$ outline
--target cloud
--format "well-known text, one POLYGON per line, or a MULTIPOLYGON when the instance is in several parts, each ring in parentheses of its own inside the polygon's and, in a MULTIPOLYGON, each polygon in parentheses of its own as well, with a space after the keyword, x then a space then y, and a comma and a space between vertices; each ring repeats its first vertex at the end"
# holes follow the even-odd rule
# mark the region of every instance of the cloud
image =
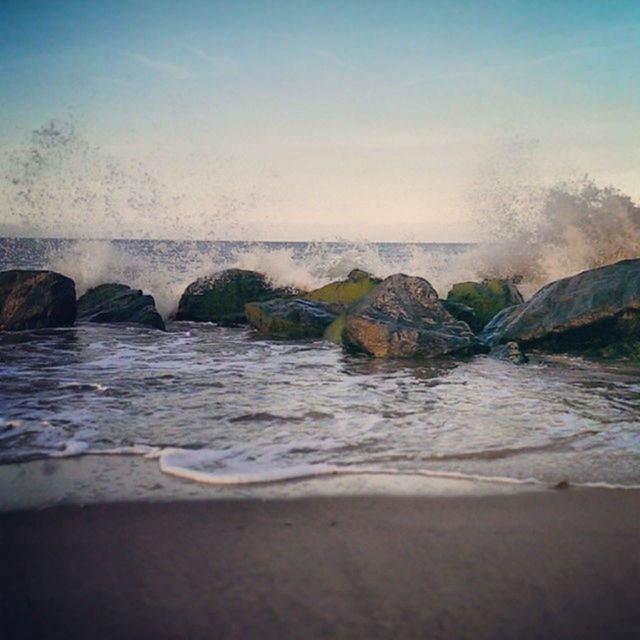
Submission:
POLYGON ((135 53, 129 53, 128 55, 140 63, 156 71, 178 79, 188 79, 193 77, 192 72, 186 68, 171 62, 152 59, 144 55, 135 53))
POLYGON ((640 44, 639 42, 628 42, 619 44, 596 46, 589 46, 565 50, 555 51, 541 56, 531 61, 531 66, 543 64, 573 57, 586 56, 593 54, 605 53, 609 51, 613 51, 637 48, 640 44))
POLYGON ((343 60, 337 56, 330 52, 322 49, 318 49, 313 51, 314 55, 323 59, 331 62, 337 66, 344 67, 348 67, 347 63, 343 60))
POLYGON ((195 47, 187 47, 197 57, 213 66, 215 75, 226 76, 239 75, 240 71, 240 68, 236 61, 231 58, 224 56, 213 56, 208 54, 202 49, 195 47))

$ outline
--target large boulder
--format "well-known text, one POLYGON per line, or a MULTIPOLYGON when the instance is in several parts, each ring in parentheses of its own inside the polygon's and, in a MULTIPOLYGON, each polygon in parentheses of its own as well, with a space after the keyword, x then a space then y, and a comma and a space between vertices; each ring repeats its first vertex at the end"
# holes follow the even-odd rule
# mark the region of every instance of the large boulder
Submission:
POLYGON ((341 311, 360 299, 367 294, 382 282, 382 280, 374 277, 369 273, 359 269, 353 269, 344 280, 330 283, 320 288, 305 294, 304 298, 308 300, 315 301, 331 305, 334 310, 341 311))
POLYGON ((70 326, 74 323, 76 316, 76 299, 75 284, 70 278, 51 271, 19 270, 0 272, 0 331, 11 331, 70 326))
POLYGON ((340 339, 347 350, 368 354, 375 357, 420 358, 429 358, 451 354, 464 355, 488 351, 487 347, 475 337, 468 325, 455 319, 444 309, 435 290, 425 279, 397 274, 389 277, 347 311, 347 313, 335 322, 342 326, 340 339))
POLYGON ((248 303, 245 307, 245 313, 251 327, 264 334, 273 337, 297 339, 298 338, 321 338, 325 330, 338 316, 329 305, 323 303, 302 298, 292 298, 290 299, 278 299, 265 302, 256 302, 248 303))
POLYGON ((514 305, 523 303, 523 297, 514 283, 508 280, 496 279, 487 279, 480 282, 466 282, 454 284, 447 296, 444 306, 455 318, 466 322, 474 331, 479 332, 497 313, 506 308, 514 305))
POLYGON ((640 357, 640 259, 633 259, 587 271, 548 284, 539 291, 527 302, 504 310, 487 325, 480 337, 492 345, 515 341, 524 347, 553 352, 582 353, 589 355, 609 357, 626 356, 640 357))
POLYGON ((78 319, 99 323, 117 323, 122 322, 139 324, 149 327, 164 330, 165 325, 161 315, 157 311, 154 299, 151 295, 145 294, 140 290, 135 290, 123 284, 111 283, 100 285, 89 290, 79 298, 77 303, 78 319))
POLYGON ((263 274, 254 271, 238 269, 228 269, 212 275, 200 278, 188 286, 180 300, 175 320, 187 320, 205 322, 213 322, 225 325, 245 324, 247 322, 244 310, 246 304, 250 302, 259 302, 290 295, 291 291, 274 287, 263 274))

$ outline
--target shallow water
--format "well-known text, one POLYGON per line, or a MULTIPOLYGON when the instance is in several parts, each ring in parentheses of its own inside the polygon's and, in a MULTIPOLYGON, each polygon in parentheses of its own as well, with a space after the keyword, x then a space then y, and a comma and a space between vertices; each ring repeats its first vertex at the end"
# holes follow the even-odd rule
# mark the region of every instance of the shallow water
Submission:
POLYGON ((163 471, 202 481, 229 483, 270 481, 342 471, 441 472, 552 482, 567 478, 576 483, 640 484, 640 371, 633 365, 608 365, 561 357, 541 359, 520 367, 481 356, 466 361, 390 362, 346 355, 329 343, 267 341, 246 330, 191 323, 170 323, 167 333, 133 327, 82 324, 73 328, 0 335, 0 458, 2 462, 103 452, 137 454, 158 458, 163 471))

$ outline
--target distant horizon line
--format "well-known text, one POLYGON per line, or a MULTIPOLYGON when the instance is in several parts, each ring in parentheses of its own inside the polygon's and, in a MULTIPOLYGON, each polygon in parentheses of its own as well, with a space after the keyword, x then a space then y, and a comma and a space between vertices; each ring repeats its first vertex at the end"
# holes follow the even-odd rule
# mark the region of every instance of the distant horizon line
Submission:
POLYGON ((333 240, 323 239, 291 240, 273 240, 257 239, 253 240, 239 239, 234 240, 226 239, 188 239, 166 238, 131 238, 121 237, 117 238, 97 237, 90 238, 80 237, 38 236, 12 236, 0 235, 0 240, 49 240, 72 241, 103 242, 107 241, 132 242, 190 242, 247 243, 271 243, 275 244, 294 243, 311 243, 316 242, 330 244, 350 244, 357 243, 384 244, 413 244, 470 245, 477 244, 477 241, 444 241, 426 240, 422 241, 412 240, 395 240, 391 241, 381 240, 356 239, 352 240, 346 239, 337 239, 333 240))

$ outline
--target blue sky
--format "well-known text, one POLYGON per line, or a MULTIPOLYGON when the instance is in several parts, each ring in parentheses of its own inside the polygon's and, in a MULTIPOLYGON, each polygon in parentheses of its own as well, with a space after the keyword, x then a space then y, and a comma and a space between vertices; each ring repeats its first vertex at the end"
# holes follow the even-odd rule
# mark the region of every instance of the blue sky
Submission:
MULTIPOLYGON (((232 222, 238 233, 274 238, 366 237, 370 239, 463 240, 473 237, 466 212, 469 190, 491 158, 501 154, 508 169, 511 140, 534 140, 529 178, 546 182, 586 173, 603 183, 611 183, 638 199, 640 195, 640 1, 591 1, 375 2, 95 2, 0 0, 0 151, 16 155, 32 130, 52 119, 74 122, 78 132, 105 156, 142 163, 176 204, 183 220, 194 217, 187 233, 198 235, 198 221, 208 214, 232 222)), ((170 220, 128 211, 119 222, 122 235, 136 234, 145 227, 151 235, 181 235, 170 220)))

